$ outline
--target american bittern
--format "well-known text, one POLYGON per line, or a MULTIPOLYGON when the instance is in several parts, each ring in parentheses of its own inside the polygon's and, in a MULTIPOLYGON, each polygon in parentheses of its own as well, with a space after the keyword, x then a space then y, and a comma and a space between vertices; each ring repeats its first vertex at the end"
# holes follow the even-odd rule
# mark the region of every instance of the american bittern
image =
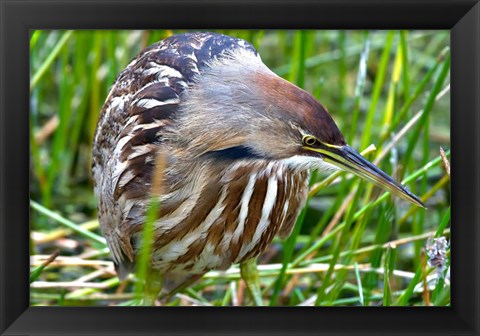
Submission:
MULTIPOLYGON (((209 270, 227 268, 234 263, 244 264, 259 255, 277 234, 283 238, 288 236, 306 199, 309 171, 313 169, 341 169, 360 176, 413 203, 423 206, 418 198, 348 146, 329 113, 313 96, 275 74, 263 64, 259 55, 252 45, 243 40, 213 33, 188 33, 170 37, 144 50, 120 73, 107 98, 99 119, 93 147, 93 173, 99 204, 100 223, 120 277, 131 272, 139 249, 141 233, 150 198, 156 159, 160 152, 166 154, 158 217, 154 224, 154 239, 150 268, 163 276, 169 285, 173 287, 199 277, 209 270)), ((251 291, 259 290, 255 284, 248 284, 251 291)))

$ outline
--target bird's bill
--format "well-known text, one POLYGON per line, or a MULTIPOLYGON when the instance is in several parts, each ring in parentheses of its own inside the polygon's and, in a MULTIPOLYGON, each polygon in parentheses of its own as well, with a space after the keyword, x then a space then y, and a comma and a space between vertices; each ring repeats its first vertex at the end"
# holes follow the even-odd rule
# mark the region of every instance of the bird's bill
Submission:
POLYGON ((425 206, 420 199, 391 177, 366 159, 359 153, 348 145, 343 146, 328 146, 324 148, 307 148, 310 150, 320 153, 324 161, 338 167, 343 170, 350 172, 390 192, 395 195, 400 197, 412 203, 425 208, 425 206))

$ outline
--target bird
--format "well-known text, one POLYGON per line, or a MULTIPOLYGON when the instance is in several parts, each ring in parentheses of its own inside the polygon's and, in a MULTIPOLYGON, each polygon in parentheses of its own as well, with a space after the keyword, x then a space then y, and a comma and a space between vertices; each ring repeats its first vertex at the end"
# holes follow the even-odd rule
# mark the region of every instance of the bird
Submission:
POLYGON ((141 237, 147 210, 154 194, 160 206, 154 217, 154 234, 149 264, 152 276, 159 277, 144 301, 152 305, 162 287, 172 289, 196 280, 211 269, 225 270, 233 264, 240 264, 248 287, 258 304, 258 284, 249 284, 248 264, 262 253, 275 236, 288 237, 307 198, 309 177, 312 170, 343 170, 358 176, 418 206, 424 206, 420 199, 349 146, 327 109, 309 93, 277 75, 265 65, 255 47, 243 39, 211 32, 190 32, 171 36, 142 50, 116 78, 100 113, 92 147, 92 171, 100 225, 120 279, 132 273, 142 244, 141 237), (154 178, 160 170, 161 190, 155 193, 154 178))

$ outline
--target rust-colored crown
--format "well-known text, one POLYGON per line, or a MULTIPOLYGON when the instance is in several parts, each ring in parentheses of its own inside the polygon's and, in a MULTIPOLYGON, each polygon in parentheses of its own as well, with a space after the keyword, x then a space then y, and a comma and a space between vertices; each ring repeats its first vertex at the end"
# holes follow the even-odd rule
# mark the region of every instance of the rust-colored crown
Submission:
POLYGON ((342 146, 346 144, 343 136, 333 119, 325 107, 316 100, 312 95, 280 77, 272 74, 258 73, 256 76, 256 81, 260 88, 262 88, 261 93, 264 97, 267 104, 271 104, 279 107, 278 112, 284 114, 283 118, 286 120, 291 120, 298 125, 302 127, 312 135, 316 137, 323 142, 335 145, 342 146))

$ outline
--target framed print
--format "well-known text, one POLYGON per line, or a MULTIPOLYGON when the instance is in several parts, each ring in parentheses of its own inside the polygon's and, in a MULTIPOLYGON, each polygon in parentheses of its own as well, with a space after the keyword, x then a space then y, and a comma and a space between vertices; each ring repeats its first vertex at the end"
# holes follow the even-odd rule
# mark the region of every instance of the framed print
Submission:
POLYGON ((479 58, 480 6, 477 1, 371 2, 332 2, 326 1, 241 3, 163 2, 54 2, 2 1, 1 120, 1 330, 4 335, 41 334, 413 334, 478 335, 478 166, 479 58))

